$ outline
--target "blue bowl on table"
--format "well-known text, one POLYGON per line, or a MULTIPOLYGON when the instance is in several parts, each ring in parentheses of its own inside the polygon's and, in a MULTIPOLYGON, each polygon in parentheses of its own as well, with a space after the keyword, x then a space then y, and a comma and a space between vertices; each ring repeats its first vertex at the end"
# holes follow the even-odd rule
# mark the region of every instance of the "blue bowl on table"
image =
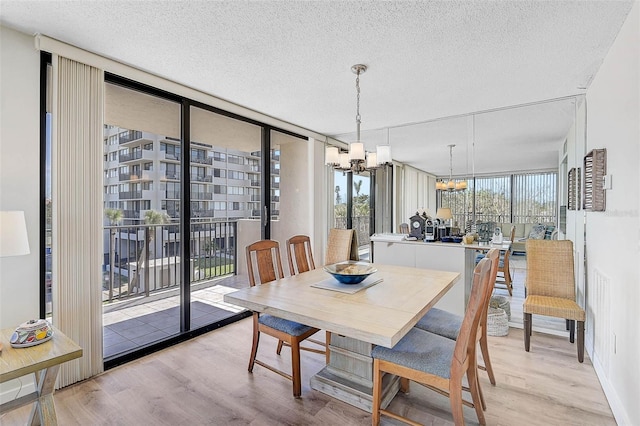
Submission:
POLYGON ((369 276, 377 271, 377 269, 367 262, 351 261, 348 261, 324 266, 324 270, 330 274, 341 283, 346 284, 358 284, 365 280, 369 276))

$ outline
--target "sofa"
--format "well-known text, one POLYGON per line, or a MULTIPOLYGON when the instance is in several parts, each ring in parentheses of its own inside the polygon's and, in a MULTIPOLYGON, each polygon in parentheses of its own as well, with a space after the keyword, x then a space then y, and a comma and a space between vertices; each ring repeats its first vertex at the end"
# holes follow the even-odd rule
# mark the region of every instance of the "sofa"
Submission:
POLYGON ((511 227, 515 225, 515 231, 514 240, 512 243, 513 252, 526 252, 526 241, 528 238, 545 239, 556 239, 557 231, 554 223, 543 223, 539 224, 531 223, 498 223, 495 225, 500 227, 502 231, 503 237, 506 240, 510 238, 511 227))

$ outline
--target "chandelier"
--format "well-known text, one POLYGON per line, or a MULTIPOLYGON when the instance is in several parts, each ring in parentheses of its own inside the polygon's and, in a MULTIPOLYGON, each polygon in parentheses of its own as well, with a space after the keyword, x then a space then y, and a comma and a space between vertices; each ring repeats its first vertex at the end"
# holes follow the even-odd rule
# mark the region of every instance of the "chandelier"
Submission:
POLYGON ((450 172, 448 181, 440 180, 436 181, 436 190, 449 191, 459 191, 467 189, 467 184, 466 180, 461 180, 457 182, 453 180, 452 175, 452 151, 455 144, 448 145, 450 153, 450 172))
POLYGON ((360 173, 366 171, 372 171, 382 166, 390 165, 392 162, 390 144, 376 146, 376 152, 366 152, 363 143, 360 138, 361 115, 360 114, 360 75, 367 70, 367 66, 362 64, 356 64, 351 67, 352 72, 356 74, 357 109, 356 110, 356 141, 349 144, 349 152, 341 152, 338 147, 332 146, 327 146, 325 152, 325 164, 346 172, 360 173))

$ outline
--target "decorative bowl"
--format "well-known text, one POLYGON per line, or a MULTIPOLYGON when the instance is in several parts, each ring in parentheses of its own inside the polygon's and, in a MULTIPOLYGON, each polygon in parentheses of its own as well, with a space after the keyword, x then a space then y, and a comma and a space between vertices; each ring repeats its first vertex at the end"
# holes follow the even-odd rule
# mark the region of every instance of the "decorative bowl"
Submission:
POLYGON ((356 284, 360 283, 373 273, 377 272, 377 269, 370 264, 365 262, 353 261, 348 261, 324 266, 324 270, 337 279, 340 283, 347 284, 356 284))

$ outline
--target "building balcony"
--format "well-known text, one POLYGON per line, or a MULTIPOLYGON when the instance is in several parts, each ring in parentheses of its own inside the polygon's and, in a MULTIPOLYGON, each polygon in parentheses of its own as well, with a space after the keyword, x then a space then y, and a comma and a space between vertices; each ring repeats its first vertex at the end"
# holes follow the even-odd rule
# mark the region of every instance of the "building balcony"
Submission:
POLYGON ((123 217, 127 219, 140 219, 140 211, 136 210, 123 210, 123 217))
POLYGON ((191 163, 202 164, 208 165, 212 165, 213 163, 213 158, 208 158, 192 157, 191 159, 191 163))
MULTIPOLYGON (((199 210, 192 210, 192 216, 197 218, 201 218, 208 217, 213 218, 215 215, 215 210, 206 209, 203 209, 199 210)), ((200 230, 198 229, 202 227, 199 225, 197 225, 196 228, 192 228, 192 230, 200 230)))
POLYGON ((142 191, 120 191, 118 195, 121 200, 137 199, 141 199, 142 197, 142 191))
POLYGON ((178 172, 165 172, 163 179, 166 180, 172 180, 179 181, 181 178, 181 174, 178 172))
POLYGON ((140 139, 142 139, 142 132, 140 131, 134 130, 130 130, 129 132, 123 135, 119 135, 119 144, 124 144, 140 139))
POLYGON ((209 183, 213 182, 213 176, 211 175, 199 175, 195 174, 197 175, 191 175, 191 181, 194 182, 204 182, 209 183))
POLYGON ((213 193, 207 192, 192 192, 190 197, 194 200, 213 200, 213 193))

